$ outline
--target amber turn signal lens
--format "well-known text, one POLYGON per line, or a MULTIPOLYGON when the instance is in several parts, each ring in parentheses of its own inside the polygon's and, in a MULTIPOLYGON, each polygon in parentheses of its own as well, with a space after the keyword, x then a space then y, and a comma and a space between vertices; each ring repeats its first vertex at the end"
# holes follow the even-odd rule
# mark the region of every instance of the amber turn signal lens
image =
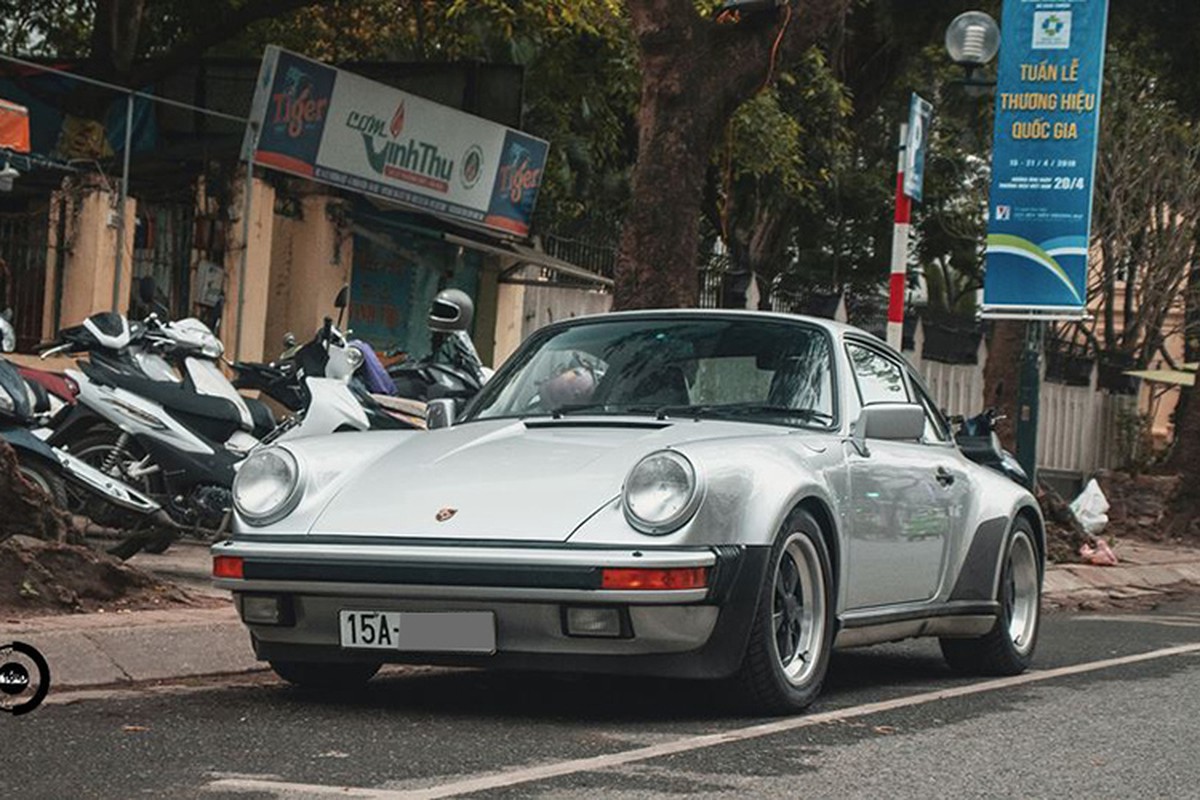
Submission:
POLYGON ((627 590, 682 590, 699 589, 707 587, 708 567, 703 567, 689 568, 657 569, 629 568, 607 568, 602 570, 602 589, 627 590))

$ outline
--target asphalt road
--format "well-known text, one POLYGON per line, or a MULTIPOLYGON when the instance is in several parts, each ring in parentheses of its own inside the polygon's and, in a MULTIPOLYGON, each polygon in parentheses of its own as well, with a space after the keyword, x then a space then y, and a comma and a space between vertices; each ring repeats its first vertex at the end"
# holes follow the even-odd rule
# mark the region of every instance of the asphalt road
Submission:
POLYGON ((1101 614, 1056 614, 1046 617, 1035 670, 1019 679, 993 682, 956 678, 942 665, 935 642, 915 642, 836 654, 824 695, 806 716, 773 720, 745 718, 723 705, 712 686, 658 681, 579 679, 437 670, 382 676, 351 697, 312 697, 269 680, 92 695, 60 695, 27 717, 0 719, 0 785, 11 798, 166 797, 457 797, 636 798, 686 795, 698 797, 917 797, 1196 798, 1200 790, 1200 600, 1193 599, 1150 611, 1101 614))

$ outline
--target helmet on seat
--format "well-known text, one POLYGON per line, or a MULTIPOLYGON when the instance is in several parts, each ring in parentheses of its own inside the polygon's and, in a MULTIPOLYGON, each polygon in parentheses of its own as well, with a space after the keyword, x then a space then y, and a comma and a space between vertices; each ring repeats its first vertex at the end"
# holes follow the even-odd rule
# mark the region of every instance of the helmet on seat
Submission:
POLYGON ((442 332, 446 333, 469 330, 473 319, 474 305, 470 297, 460 289, 446 289, 438 293, 434 299, 428 318, 429 327, 431 331, 442 332))

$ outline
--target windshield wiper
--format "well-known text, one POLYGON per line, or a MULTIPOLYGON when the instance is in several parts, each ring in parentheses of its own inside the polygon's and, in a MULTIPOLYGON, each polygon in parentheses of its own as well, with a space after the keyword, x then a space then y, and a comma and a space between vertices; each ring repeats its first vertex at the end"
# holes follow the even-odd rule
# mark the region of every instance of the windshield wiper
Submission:
POLYGON ((655 410, 655 416, 661 420, 673 416, 679 417, 724 416, 745 416, 763 414, 800 419, 809 422, 820 422, 828 425, 834 423, 834 417, 827 413, 811 409, 799 409, 787 406, 763 403, 736 403, 732 404, 719 404, 663 406, 655 410))

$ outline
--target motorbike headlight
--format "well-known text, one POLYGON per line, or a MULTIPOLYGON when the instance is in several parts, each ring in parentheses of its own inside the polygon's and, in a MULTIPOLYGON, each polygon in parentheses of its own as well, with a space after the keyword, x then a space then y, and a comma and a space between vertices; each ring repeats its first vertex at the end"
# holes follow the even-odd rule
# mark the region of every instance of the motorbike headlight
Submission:
POLYGON ((348 363, 352 370, 356 370, 365 362, 365 357, 361 350, 353 346, 346 348, 346 358, 348 363))
POLYGON ((0 412, 11 414, 15 412, 15 407, 14 400, 4 388, 3 386, 0 386, 0 412))
POLYGON ((664 535, 675 531, 691 518, 698 506, 701 498, 700 483, 695 466, 679 452, 665 450, 648 455, 636 464, 626 478, 622 503, 627 520, 636 530, 649 535, 664 535))
POLYGON ((286 449, 275 447, 258 451, 247 458, 238 469, 233 485, 233 494, 235 506, 243 518, 252 525, 266 525, 281 519, 294 509, 301 496, 300 468, 295 456, 286 449))

